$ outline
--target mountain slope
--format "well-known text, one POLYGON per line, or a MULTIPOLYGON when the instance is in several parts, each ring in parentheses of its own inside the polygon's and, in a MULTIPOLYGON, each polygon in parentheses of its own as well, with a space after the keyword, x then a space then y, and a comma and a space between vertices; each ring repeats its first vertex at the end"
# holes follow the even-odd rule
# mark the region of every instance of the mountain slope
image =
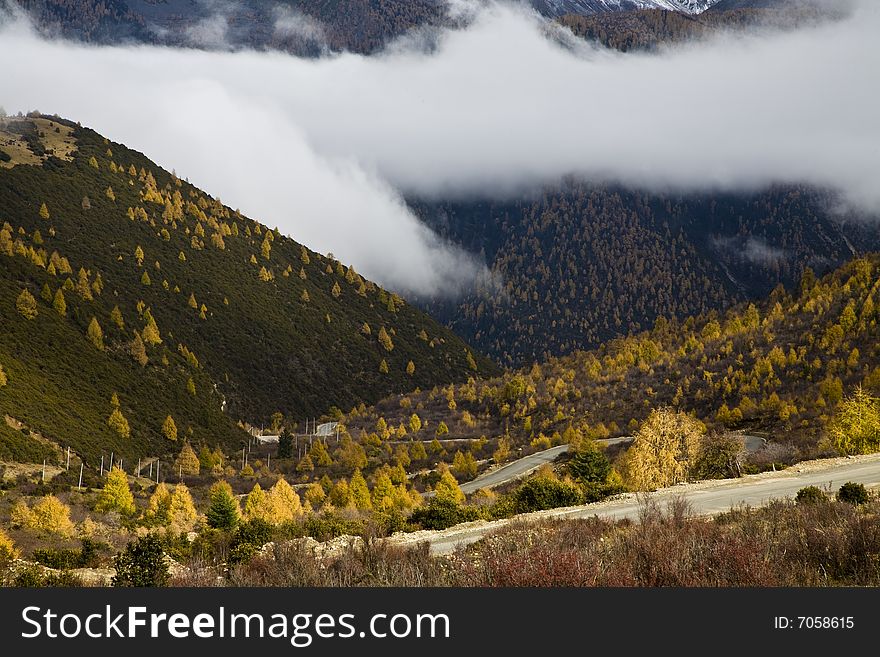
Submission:
POLYGON ((728 307, 739 300, 762 298, 779 283, 794 284, 808 266, 822 273, 848 260, 854 253, 880 249, 880 232, 877 222, 862 225, 834 212, 835 197, 812 188, 780 187, 757 193, 663 195, 572 182, 561 189, 547 189, 541 197, 505 202, 411 202, 418 215, 441 235, 483 257, 495 276, 495 283, 454 304, 431 301, 424 306, 477 347, 505 364, 521 365, 596 346, 609 339, 650 327, 658 316, 683 317, 728 307))
POLYGON ((581 351, 496 378, 390 398, 348 420, 349 431, 370 430, 380 416, 390 426, 405 420, 410 408, 419 408, 420 417, 436 426, 442 421, 448 430, 444 439, 509 436, 509 447, 529 446, 543 435, 555 442, 568 442, 567 429, 596 438, 631 434, 653 409, 667 404, 693 414, 714 430, 738 429, 767 436, 772 444, 763 456, 768 462, 790 462, 828 452, 821 442, 824 430, 840 399, 861 384, 872 394, 880 394, 880 255, 874 254, 850 262, 819 280, 809 269, 798 285, 787 291, 780 286, 758 304, 740 304, 724 314, 712 313, 678 322, 661 319, 651 331, 609 342, 593 351, 581 351))
POLYGON ((560 17, 566 15, 578 15, 585 16, 608 13, 624 12, 635 10, 657 9, 680 12, 688 14, 699 14, 716 4, 720 0, 531 0, 532 6, 545 15, 553 17, 560 17))
POLYGON ((93 131, 62 120, 42 117, 0 121, 0 248, 0 306, 4 329, 0 334, 0 361, 10 380, 0 391, 0 411, 42 433, 85 450, 98 442, 132 454, 136 446, 165 446, 160 427, 168 413, 174 416, 183 437, 190 425, 199 439, 232 444, 241 439, 234 420, 265 424, 276 410, 295 420, 378 399, 389 393, 498 370, 451 333, 397 296, 363 279, 353 268, 314 252, 244 216, 158 167, 143 155, 106 140, 93 131), (116 436, 106 425, 112 393, 117 392, 132 430, 133 442, 116 436), (34 298, 37 315, 28 320, 17 304, 24 290, 34 298), (143 368, 130 354, 135 340, 146 342, 147 363, 143 368), (95 346, 92 317, 103 332, 103 350, 95 346), (58 293, 65 299, 63 316, 54 306, 58 293))

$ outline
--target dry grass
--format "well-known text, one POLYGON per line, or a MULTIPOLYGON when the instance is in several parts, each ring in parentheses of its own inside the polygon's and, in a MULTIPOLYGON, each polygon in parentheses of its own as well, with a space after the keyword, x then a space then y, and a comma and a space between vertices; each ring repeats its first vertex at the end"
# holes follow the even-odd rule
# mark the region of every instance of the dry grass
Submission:
POLYGON ((45 118, 28 118, 24 119, 8 118, 0 121, 0 149, 12 158, 5 162, 0 162, 0 167, 10 169, 17 165, 41 165, 49 154, 65 161, 71 161, 77 148, 72 128, 45 118), (37 156, 30 148, 25 139, 19 135, 7 130, 9 123, 27 121, 36 127, 40 140, 46 152, 46 156, 37 156))

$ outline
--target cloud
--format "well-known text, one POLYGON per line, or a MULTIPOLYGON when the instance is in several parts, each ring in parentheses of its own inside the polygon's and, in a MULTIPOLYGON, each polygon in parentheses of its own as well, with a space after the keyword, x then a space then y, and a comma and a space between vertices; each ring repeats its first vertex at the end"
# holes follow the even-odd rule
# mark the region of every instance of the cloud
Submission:
POLYGON ((804 182, 839 190, 846 200, 872 210, 880 209, 880 95, 875 78, 880 66, 880 10, 869 2, 859 3, 851 18, 789 32, 729 35, 656 54, 623 54, 597 49, 549 27, 532 10, 493 3, 460 2, 457 11, 468 16, 466 29, 440 30, 429 49, 407 39, 370 58, 350 53, 303 60, 279 53, 213 52, 151 47, 95 48, 39 39, 17 22, 0 33, 0 58, 17 64, 0 68, 0 103, 12 110, 39 108, 71 117, 143 152, 235 206, 323 252, 331 251, 370 277, 399 290, 424 294, 462 287, 486 271, 470 257, 442 243, 413 217, 400 197, 510 196, 573 176, 659 190, 757 189, 778 182, 804 182))
POLYGON ((525 187, 554 183, 567 174, 652 188, 699 189, 750 189, 776 182, 804 182, 841 189, 850 200, 871 208, 880 207, 880 151, 875 147, 880 140, 880 96, 875 78, 880 66, 880 9, 862 2, 850 18, 795 31, 729 35, 656 54, 619 54, 546 38, 543 25, 536 15, 499 5, 490 6, 465 30, 446 32, 432 54, 413 53, 366 59, 347 55, 322 63, 320 76, 308 75, 308 93, 295 93, 296 83, 286 90, 285 104, 320 152, 350 155, 370 165, 404 193, 432 196, 457 194, 506 195, 525 187))
POLYGON ((229 47, 228 40, 229 23, 227 16, 221 13, 215 13, 187 27, 184 32, 185 40, 191 45, 203 48, 214 48, 225 49, 229 47))
POLYGON ((301 39, 308 42, 326 43, 326 33, 323 24, 319 21, 301 12, 289 7, 279 5, 274 8, 274 31, 276 36, 301 39))
POLYGON ((768 244, 763 238, 754 236, 740 236, 728 237, 715 237, 712 241, 713 246, 718 250, 753 264, 768 267, 786 259, 787 255, 786 251, 768 244))

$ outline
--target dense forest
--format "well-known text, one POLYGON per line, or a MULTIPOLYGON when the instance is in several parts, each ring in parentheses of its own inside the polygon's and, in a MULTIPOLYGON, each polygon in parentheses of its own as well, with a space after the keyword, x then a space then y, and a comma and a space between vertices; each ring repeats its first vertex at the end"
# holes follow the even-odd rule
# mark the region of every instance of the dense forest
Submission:
POLYGON ((292 422, 408 390, 498 371, 492 363, 470 350, 464 342, 393 293, 380 288, 331 256, 320 255, 212 198, 137 153, 70 122, 49 116, 0 120, 0 246, 0 359, 5 383, 0 389, 0 409, 35 433, 82 450, 115 449, 120 456, 169 445, 165 419, 171 416, 181 437, 237 446, 242 435, 230 418, 264 425, 278 411, 292 422))
POLYGON ((833 195, 805 187, 776 187, 757 193, 658 194, 572 182, 562 188, 547 189, 542 195, 511 201, 411 202, 416 213, 442 236, 483 257, 495 276, 471 295, 455 303, 428 301, 423 306, 478 348, 507 365, 522 365, 598 345, 612 338, 649 328, 658 317, 683 317, 726 308, 738 301, 764 297, 778 284, 794 285, 808 266, 821 274, 854 256, 880 247, 880 233, 876 223, 863 223, 833 210, 836 205, 833 195))
POLYGON ((668 406, 690 413, 709 427, 718 431, 743 430, 770 438, 763 458, 782 463, 834 452, 827 442, 826 426, 843 398, 861 385, 868 394, 880 394, 878 311, 880 296, 880 257, 874 255, 854 260, 819 280, 809 269, 791 290, 778 285, 764 302, 739 304, 724 313, 712 312, 678 321, 659 318, 651 330, 612 341, 593 351, 580 351, 492 379, 450 386, 389 398, 346 419, 350 431, 369 430, 377 424, 393 426, 414 414, 438 427, 442 421, 444 438, 502 437, 508 448, 538 448, 572 441, 572 436, 585 435, 595 439, 633 434, 655 407, 668 406))

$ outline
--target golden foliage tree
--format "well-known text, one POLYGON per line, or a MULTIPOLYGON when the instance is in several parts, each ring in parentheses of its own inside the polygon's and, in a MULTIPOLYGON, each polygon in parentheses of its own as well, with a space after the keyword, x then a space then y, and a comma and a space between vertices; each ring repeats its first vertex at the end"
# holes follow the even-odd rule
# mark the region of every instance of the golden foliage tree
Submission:
POLYGON ((161 430, 164 437, 171 441, 176 441, 178 434, 176 423, 171 415, 169 414, 163 422, 161 430))
POLYGON ((55 293, 53 299, 53 307, 56 312, 61 316, 66 316, 67 307, 63 291, 60 287, 55 293))
MULTIPOLYGON (((174 467, 180 475, 190 475, 194 476, 199 474, 200 468, 200 463, 197 455, 188 442, 185 442, 176 460, 174 467)), ((176 427, 175 429, 175 441, 176 439, 176 427)), ((164 434, 164 425, 163 432, 164 434)))
POLYGON ((349 485, 350 500, 358 510, 367 511, 372 509, 372 504, 370 492, 365 479, 361 473, 360 469, 356 469, 353 474, 350 480, 349 485))
POLYGON ((440 467, 441 472, 441 476, 435 487, 435 498, 439 501, 450 501, 460 505, 465 499, 465 495, 461 490, 456 479, 444 464, 440 467))
POLYGON ((20 551, 16 548, 14 543, 10 537, 0 528, 0 568, 5 567, 10 562, 20 557, 20 551))
POLYGON ((129 352, 134 361, 143 367, 148 363, 149 359, 147 355, 145 345, 139 333, 135 330, 133 339, 129 346, 129 352))
POLYGON ((170 497, 169 514, 169 525, 175 532, 182 533, 192 531, 196 524, 199 516, 188 488, 184 483, 178 483, 175 487, 170 497))
POLYGON ((16 303, 16 309, 22 316, 29 320, 36 318, 38 314, 36 299, 33 296, 27 289, 23 289, 17 298, 16 303))
POLYGON ((685 413, 665 407, 653 410, 635 435, 635 439, 624 460, 624 470, 627 483, 631 489, 646 491, 669 486, 689 479, 691 461, 698 452, 701 438, 706 429, 700 422, 685 413))
POLYGON ((127 440, 130 436, 130 425, 119 407, 113 409, 107 421, 109 427, 118 434, 122 438, 127 440))
POLYGON ((829 424, 828 430, 833 446, 842 454, 865 454, 880 451, 880 400, 869 394, 859 384, 852 394, 844 398, 839 404, 835 415, 829 424))
POLYGON ((280 477, 269 491, 268 496, 269 501, 272 511, 272 523, 279 524, 292 520, 302 514, 302 507, 300 497, 283 477, 280 477))
POLYGON ((378 336, 378 340, 379 342, 387 352, 391 352, 393 350, 394 346, 390 336, 383 325, 380 329, 378 336))
POLYGON ((87 336, 92 344, 99 350, 104 351, 103 332, 96 318, 93 316, 87 328, 87 336))
POLYGON ((99 494, 95 509, 100 513, 105 513, 113 511, 117 511, 123 514, 132 514, 135 510, 134 499, 130 489, 126 472, 114 466, 109 472, 104 486, 99 494))

